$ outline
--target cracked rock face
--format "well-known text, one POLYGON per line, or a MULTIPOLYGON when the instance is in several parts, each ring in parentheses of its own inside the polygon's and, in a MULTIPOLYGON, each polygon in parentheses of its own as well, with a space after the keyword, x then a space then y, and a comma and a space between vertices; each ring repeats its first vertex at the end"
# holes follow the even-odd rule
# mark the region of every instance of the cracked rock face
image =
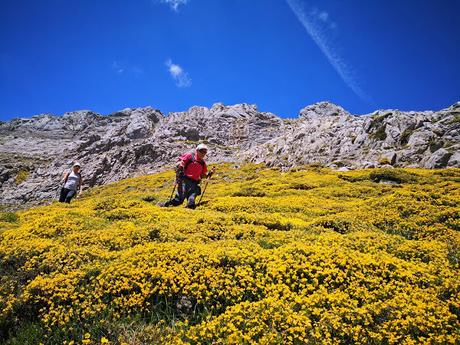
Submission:
POLYGON ((0 123, 0 205, 15 207, 25 204, 34 204, 55 198, 60 187, 59 180, 75 161, 79 161, 83 167, 82 173, 85 188, 115 181, 129 177, 172 168, 179 155, 187 151, 192 151, 199 142, 206 142, 210 148, 207 162, 249 162, 262 163, 287 169, 299 165, 317 163, 339 169, 349 169, 389 165, 432 168, 460 167, 460 102, 440 111, 406 112, 395 110, 380 110, 368 115, 357 116, 330 102, 320 102, 301 109, 298 119, 282 119, 272 113, 260 112, 255 105, 243 104, 228 106, 218 103, 210 108, 195 106, 184 112, 175 112, 165 116, 158 110, 149 107, 132 109, 128 108, 105 116, 86 110, 65 113, 62 117, 46 114, 0 123))
POLYGON ((403 112, 396 110, 380 110, 368 115, 356 116, 350 114, 342 108, 327 102, 321 102, 301 110, 299 119, 295 120, 282 134, 245 152, 244 156, 251 161, 268 163, 268 165, 290 167, 303 164, 321 163, 327 166, 355 168, 376 167, 388 164, 401 167, 408 166, 430 168, 459 167, 456 152, 460 151, 460 105, 456 104, 448 108, 435 112, 431 111, 417 112, 403 112))

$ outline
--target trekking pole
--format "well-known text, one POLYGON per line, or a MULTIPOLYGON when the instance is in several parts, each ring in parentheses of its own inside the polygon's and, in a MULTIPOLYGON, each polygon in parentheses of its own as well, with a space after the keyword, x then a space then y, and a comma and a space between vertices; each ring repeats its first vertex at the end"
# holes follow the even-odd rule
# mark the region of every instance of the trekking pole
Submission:
POLYGON ((60 186, 60 184, 57 190, 57 194, 56 195, 58 201, 60 198, 61 193, 63 186, 60 186))
POLYGON ((172 192, 170 197, 169 202, 171 202, 173 197, 174 193, 175 190, 177 185, 177 181, 174 182, 174 183, 172 192))
POLYGON ((200 205, 200 204, 205 192, 208 185, 209 179, 207 179, 206 182, 205 186, 203 190, 203 193, 202 193, 198 202, 197 206, 200 205))
POLYGON ((211 179, 214 172, 214 168, 211 172, 211 173, 207 179, 206 178, 206 183, 202 193, 199 200, 197 204, 197 206, 200 205, 201 201, 203 197, 207 187, 210 179, 211 179))

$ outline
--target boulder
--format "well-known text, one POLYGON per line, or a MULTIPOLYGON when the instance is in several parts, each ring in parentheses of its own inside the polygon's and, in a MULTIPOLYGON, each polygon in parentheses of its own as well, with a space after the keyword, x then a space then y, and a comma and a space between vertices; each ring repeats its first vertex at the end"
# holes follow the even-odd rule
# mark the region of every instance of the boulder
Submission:
POLYGON ((442 148, 433 153, 426 161, 423 166, 430 169, 437 168, 445 168, 450 159, 452 155, 450 152, 443 148, 442 148))

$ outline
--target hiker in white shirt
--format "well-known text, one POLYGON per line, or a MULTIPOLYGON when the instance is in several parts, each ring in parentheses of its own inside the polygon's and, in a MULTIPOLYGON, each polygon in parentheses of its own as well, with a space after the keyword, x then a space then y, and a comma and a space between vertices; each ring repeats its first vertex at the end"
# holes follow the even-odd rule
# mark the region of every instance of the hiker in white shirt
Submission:
POLYGON ((77 193, 81 193, 82 187, 82 178, 80 173, 81 169, 81 166, 78 162, 73 165, 71 172, 65 172, 63 178, 60 182, 64 184, 61 190, 60 195, 59 202, 63 202, 70 203, 71 199, 77 195, 77 193))

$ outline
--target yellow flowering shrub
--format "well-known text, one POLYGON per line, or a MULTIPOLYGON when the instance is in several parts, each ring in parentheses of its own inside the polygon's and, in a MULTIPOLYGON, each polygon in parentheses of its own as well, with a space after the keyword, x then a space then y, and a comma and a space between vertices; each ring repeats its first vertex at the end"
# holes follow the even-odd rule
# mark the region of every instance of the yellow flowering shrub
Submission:
POLYGON ((363 344, 455 344, 460 342, 460 208, 460 170, 378 169, 340 173, 317 167, 302 167, 286 172, 250 164, 239 167, 224 163, 210 182, 202 204, 195 210, 158 207, 155 202, 169 198, 174 174, 169 172, 129 179, 89 190, 70 204, 57 203, 14 213, 0 213, 0 341, 10 342, 28 337, 44 344, 149 344, 153 343, 176 344, 363 344))

